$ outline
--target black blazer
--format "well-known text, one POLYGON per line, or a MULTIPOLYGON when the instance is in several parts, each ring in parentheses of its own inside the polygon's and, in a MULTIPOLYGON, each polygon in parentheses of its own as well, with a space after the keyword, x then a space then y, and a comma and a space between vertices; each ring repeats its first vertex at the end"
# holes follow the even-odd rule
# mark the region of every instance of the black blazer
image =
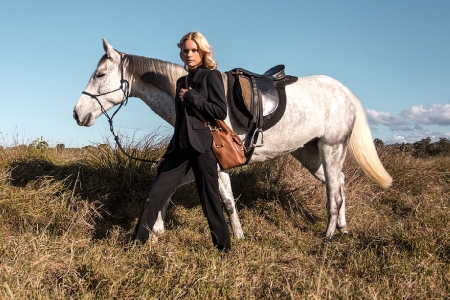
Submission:
POLYGON ((196 108, 203 117, 213 125, 215 124, 215 119, 219 119, 224 120, 227 115, 227 110, 224 87, 221 73, 217 70, 212 70, 203 65, 198 68, 193 76, 187 74, 189 81, 189 85, 192 89, 187 91, 184 95, 184 108, 178 96, 180 89, 185 87, 185 76, 178 78, 176 85, 176 120, 174 134, 163 157, 166 158, 176 149, 179 142, 180 118, 180 114, 184 113, 186 117, 189 142, 194 149, 201 153, 211 148, 212 140, 212 136, 209 130, 198 117, 192 108, 196 108))

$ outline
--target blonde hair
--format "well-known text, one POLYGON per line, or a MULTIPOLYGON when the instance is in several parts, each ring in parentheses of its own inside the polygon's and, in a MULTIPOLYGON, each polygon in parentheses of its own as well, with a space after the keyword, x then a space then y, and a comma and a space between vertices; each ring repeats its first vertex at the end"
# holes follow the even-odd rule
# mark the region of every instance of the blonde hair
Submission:
MULTIPOLYGON (((195 41, 199 49, 203 54, 202 59, 202 63, 210 69, 217 69, 217 63, 214 59, 214 54, 213 56, 212 48, 209 44, 205 37, 199 32, 190 32, 184 35, 180 41, 177 45, 180 49, 180 58, 183 60, 182 52, 184 44, 187 40, 191 40, 195 41)), ((185 65, 185 70, 188 67, 185 65)))

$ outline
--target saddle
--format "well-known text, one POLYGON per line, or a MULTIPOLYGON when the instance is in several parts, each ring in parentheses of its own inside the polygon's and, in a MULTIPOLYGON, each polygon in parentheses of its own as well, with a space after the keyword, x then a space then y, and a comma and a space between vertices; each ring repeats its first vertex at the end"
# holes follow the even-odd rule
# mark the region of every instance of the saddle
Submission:
POLYGON ((247 148, 252 148, 262 146, 264 143, 263 133, 264 117, 273 114, 278 108, 280 101, 276 85, 276 82, 286 78, 285 69, 285 65, 278 65, 273 67, 262 74, 258 74, 241 68, 236 68, 229 72, 229 73, 235 77, 234 92, 235 100, 244 104, 251 117, 253 124, 251 127, 249 134, 251 138, 247 144, 247 148), (259 132, 261 135, 261 141, 258 145, 258 140, 259 132))

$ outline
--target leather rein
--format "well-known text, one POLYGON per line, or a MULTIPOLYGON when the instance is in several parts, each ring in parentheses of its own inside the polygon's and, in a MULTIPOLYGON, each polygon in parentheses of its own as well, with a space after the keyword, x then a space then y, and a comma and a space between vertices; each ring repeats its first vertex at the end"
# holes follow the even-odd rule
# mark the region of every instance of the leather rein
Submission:
POLYGON ((121 74, 120 87, 114 90, 99 94, 93 94, 83 91, 82 94, 86 95, 97 101, 100 106, 102 112, 107 118, 110 126, 110 130, 115 140, 117 145, 124 155, 132 159, 140 161, 154 163, 159 162, 155 160, 149 160, 135 157, 127 153, 123 148, 120 142, 118 135, 115 133, 113 125, 113 118, 122 107, 127 105, 130 92, 129 89, 129 82, 123 78, 124 71, 122 58, 122 54, 116 50, 119 54, 121 58, 120 62, 121 66, 121 74), (97 97, 102 96, 113 93, 118 91, 122 91, 124 99, 121 102, 119 106, 114 113, 110 117, 97 97))

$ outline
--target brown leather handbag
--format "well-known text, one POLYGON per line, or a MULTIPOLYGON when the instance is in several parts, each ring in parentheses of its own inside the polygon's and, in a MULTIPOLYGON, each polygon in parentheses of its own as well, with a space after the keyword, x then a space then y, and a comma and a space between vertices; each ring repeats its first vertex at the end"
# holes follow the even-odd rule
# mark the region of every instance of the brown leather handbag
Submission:
POLYGON ((197 109, 193 108, 194 111, 197 115, 202 121, 210 130, 212 134, 212 149, 222 169, 225 170, 235 167, 243 165, 246 163, 245 151, 245 146, 237 134, 229 128, 223 120, 216 119, 216 124, 214 127, 209 124, 198 111, 197 109))
POLYGON ((222 120, 216 120, 216 126, 212 128, 211 132, 213 137, 212 148, 219 163, 222 169, 226 170, 234 167, 244 165, 246 162, 245 151, 245 147, 243 143, 237 134, 230 129, 222 120))
MULTIPOLYGON (((192 108, 197 115, 200 119, 210 130, 212 134, 213 141, 212 142, 212 149, 222 169, 226 170, 235 167, 243 165, 246 163, 246 159, 245 154, 246 150, 244 144, 236 133, 229 128, 223 120, 216 119, 216 123, 215 126, 211 126, 209 122, 203 117, 197 109, 192 108)), ((186 79, 186 87, 188 87, 187 78, 186 79)))

